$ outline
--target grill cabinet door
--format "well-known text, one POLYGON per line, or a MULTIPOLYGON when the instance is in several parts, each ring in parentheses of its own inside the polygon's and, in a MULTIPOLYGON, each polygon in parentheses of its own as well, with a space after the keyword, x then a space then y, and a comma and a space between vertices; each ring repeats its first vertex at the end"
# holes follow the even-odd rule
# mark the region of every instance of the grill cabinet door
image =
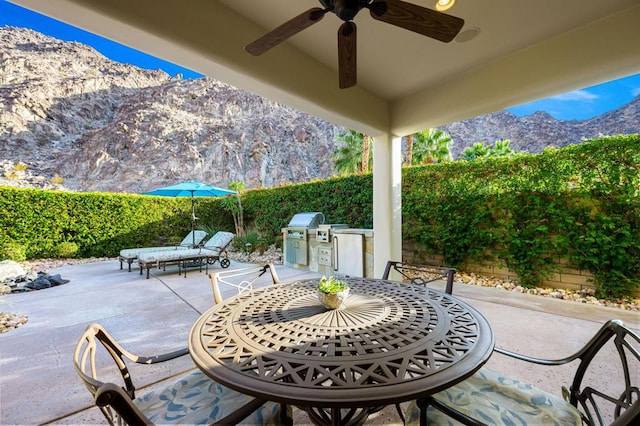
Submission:
POLYGON ((353 277, 364 277, 364 236, 361 234, 341 234, 334 234, 333 239, 334 267, 334 272, 353 277))

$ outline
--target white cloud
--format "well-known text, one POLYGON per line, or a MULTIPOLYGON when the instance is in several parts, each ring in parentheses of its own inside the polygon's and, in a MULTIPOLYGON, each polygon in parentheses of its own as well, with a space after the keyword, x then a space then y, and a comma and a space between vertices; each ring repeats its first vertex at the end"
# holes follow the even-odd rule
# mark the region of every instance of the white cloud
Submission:
POLYGON ((585 90, 577 90, 570 92, 566 93, 552 97, 551 99, 561 101, 593 101, 599 98, 599 96, 595 94, 589 92, 585 90))

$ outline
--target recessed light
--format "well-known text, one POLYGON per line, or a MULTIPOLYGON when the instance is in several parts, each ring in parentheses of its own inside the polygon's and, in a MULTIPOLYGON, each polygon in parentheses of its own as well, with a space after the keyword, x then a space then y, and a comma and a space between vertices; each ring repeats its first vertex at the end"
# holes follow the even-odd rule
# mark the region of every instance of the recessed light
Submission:
POLYGON ((455 4, 456 0, 438 0, 435 5, 436 9, 440 11, 445 11, 449 9, 455 4))

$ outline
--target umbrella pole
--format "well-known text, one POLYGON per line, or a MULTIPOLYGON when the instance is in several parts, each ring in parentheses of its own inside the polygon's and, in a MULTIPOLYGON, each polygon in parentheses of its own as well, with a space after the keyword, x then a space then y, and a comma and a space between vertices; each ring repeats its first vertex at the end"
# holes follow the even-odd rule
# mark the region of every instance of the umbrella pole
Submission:
POLYGON ((192 227, 192 247, 195 247, 195 232, 194 234, 195 228, 195 202, 193 194, 194 194, 192 190, 191 195, 192 213, 191 217, 192 227))

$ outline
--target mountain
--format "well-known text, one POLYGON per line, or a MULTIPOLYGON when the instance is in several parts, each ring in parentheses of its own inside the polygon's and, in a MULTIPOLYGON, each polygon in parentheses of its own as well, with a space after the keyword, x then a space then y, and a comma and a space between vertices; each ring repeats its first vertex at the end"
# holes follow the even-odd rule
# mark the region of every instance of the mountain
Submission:
POLYGON ((30 186, 88 191, 140 192, 184 180, 198 180, 226 188, 231 181, 245 182, 247 188, 264 187, 328 177, 333 174, 331 156, 336 147, 336 136, 347 129, 208 78, 189 80, 172 79, 163 71, 149 71, 111 61, 90 47, 77 43, 64 42, 27 29, 2 27, 0 33, 0 165, 4 171, 0 185, 30 186))
POLYGON ((453 140, 452 153, 455 159, 466 148, 471 146, 476 142, 486 142, 486 145, 491 145, 497 140, 510 140, 510 146, 513 150, 534 153, 538 153, 548 146, 553 146, 558 148, 606 135, 640 133, 640 96, 636 96, 631 102, 617 109, 587 120, 557 120, 545 112, 537 112, 529 116, 519 117, 507 111, 501 111, 442 126, 441 129, 449 133, 453 140))
MULTIPOLYGON (((109 60, 89 46, 73 42, 65 42, 25 28, 0 27, 0 185, 82 191, 139 192, 185 180, 197 180, 226 188, 231 181, 244 182, 247 188, 266 187, 325 178, 334 175, 331 155, 337 147, 336 137, 347 129, 208 78, 185 80, 171 77, 160 70, 150 71, 109 60)), ((561 121, 541 112, 522 118, 502 111, 443 126, 454 140, 452 150, 455 156, 475 142, 508 139, 515 150, 538 152, 550 145, 560 147, 602 135, 640 132, 640 96, 617 110, 586 121, 561 121)))

